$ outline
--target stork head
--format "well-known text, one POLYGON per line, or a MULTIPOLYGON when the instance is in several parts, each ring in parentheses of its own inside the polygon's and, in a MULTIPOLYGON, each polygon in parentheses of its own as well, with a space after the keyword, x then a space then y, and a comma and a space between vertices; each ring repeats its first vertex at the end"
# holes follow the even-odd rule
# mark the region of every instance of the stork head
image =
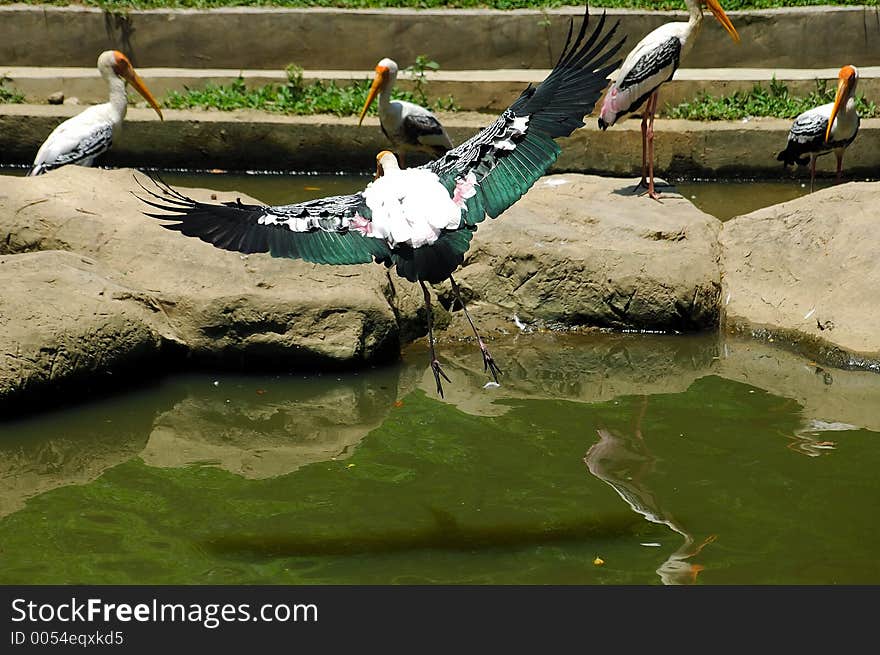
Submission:
POLYGON ((375 76, 370 89, 367 99, 359 117, 359 121, 358 125, 361 125, 363 118, 379 92, 391 85, 396 78, 398 71, 398 66, 396 62, 388 58, 384 58, 375 66, 375 76))
POLYGON ((853 65, 846 65, 840 69, 838 76, 838 85, 836 95, 826 131, 825 138, 826 142, 830 140, 833 123, 841 107, 845 105, 849 98, 853 96, 857 85, 859 76, 858 71, 853 65))
POLYGON ((104 78, 110 80, 112 75, 130 84, 154 109, 160 118, 164 120, 160 107, 158 103, 134 69, 128 58, 121 52, 114 50, 102 52, 98 59, 98 69, 104 78))
POLYGON ((388 150, 384 150, 379 152, 376 158, 377 164, 376 174, 374 179, 378 179, 388 172, 396 171, 400 170, 398 161, 394 153, 388 150))
POLYGON ((713 15, 729 34, 734 41, 738 43, 740 42, 740 37, 732 23, 717 0, 702 0, 705 5, 713 15))

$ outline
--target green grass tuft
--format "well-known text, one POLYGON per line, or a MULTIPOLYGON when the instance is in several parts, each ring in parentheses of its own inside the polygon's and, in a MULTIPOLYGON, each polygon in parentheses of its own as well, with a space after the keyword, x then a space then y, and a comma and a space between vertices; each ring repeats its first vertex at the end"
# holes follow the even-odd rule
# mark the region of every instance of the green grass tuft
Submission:
POLYGON ((0 104, 19 104, 24 102, 24 95, 10 88, 6 88, 5 84, 11 79, 4 76, 0 76, 0 104))
MULTIPOLYGON (((714 96, 705 91, 691 101, 680 104, 667 110, 666 117, 673 118, 708 121, 723 120, 734 120, 750 117, 772 117, 793 119, 805 110, 834 101, 835 88, 829 88, 826 81, 816 80, 816 89, 805 97, 791 96, 786 85, 774 78, 771 82, 769 88, 756 84, 749 93, 737 92, 730 96, 714 96)), ((877 117, 880 113, 875 103, 857 94, 857 110, 861 118, 877 117)))
MULTIPOLYGON (((332 114, 343 116, 359 114, 366 100, 371 84, 371 80, 365 80, 345 86, 338 86, 334 81, 309 84, 304 83, 302 69, 294 64, 287 67, 288 80, 286 84, 272 84, 249 89, 241 77, 231 83, 222 85, 208 84, 202 89, 187 89, 183 92, 171 91, 164 100, 164 106, 173 109, 207 108, 228 111, 239 109, 253 109, 295 115, 332 114)), ((415 75, 415 89, 411 91, 394 90, 393 98, 417 103, 438 110, 453 111, 457 109, 452 97, 432 103, 427 101, 425 71, 439 69, 437 63, 420 56, 414 65, 406 69, 415 75)), ((375 103, 370 112, 376 113, 375 103)))

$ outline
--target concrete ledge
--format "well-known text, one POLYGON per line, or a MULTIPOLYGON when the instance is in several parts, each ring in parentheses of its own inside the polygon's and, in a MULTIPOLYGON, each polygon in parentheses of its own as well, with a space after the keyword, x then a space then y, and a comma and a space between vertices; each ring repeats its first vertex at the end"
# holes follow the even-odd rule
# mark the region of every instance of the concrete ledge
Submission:
MULTIPOLYGON (((388 146, 375 118, 369 117, 360 128, 355 117, 314 116, 290 117, 251 111, 166 111, 166 121, 160 122, 151 110, 131 108, 124 125, 104 163, 115 166, 210 169, 351 172, 374 170, 376 153, 388 146)), ((659 119, 655 124, 656 174, 676 177, 699 176, 737 176, 780 177, 784 171, 774 156, 785 146, 790 120, 757 119, 746 122, 705 122, 659 119)), ((641 145, 639 121, 627 120, 602 133, 593 118, 588 118, 586 127, 560 142, 563 152, 553 170, 627 176, 639 174, 641 145)), ((40 144, 57 124, 82 110, 77 106, 0 105, 0 165, 30 165, 40 144)), ((880 168, 880 119, 863 119, 860 133, 846 154, 845 167, 848 175, 875 176, 880 168)), ((439 115, 456 144, 462 142, 496 118, 492 115, 463 112, 439 115)), ((834 158, 820 158, 819 172, 833 171, 834 158)))
MULTIPOLYGON (((804 96, 815 89, 816 80, 825 80, 832 89, 836 84, 838 69, 679 69, 672 81, 664 85, 661 92, 661 106, 665 108, 690 100, 704 90, 716 95, 732 95, 735 91, 748 92, 757 82, 767 86, 774 77, 787 85, 791 93, 804 96)), ((528 84, 539 84, 549 73, 548 69, 528 70, 488 70, 442 71, 427 74, 427 91, 431 101, 452 96, 462 110, 496 113, 506 108, 528 84)), ((94 67, 71 68, 7 67, 0 66, 0 74, 12 80, 7 86, 25 95, 27 103, 44 103, 49 95, 57 91, 63 92, 66 98, 75 97, 83 103, 105 102, 107 97, 106 85, 94 67)), ((157 97, 162 98, 171 91, 203 88, 207 84, 228 84, 241 76, 249 88, 287 83, 285 70, 144 68, 139 73, 157 97)), ((372 70, 345 71, 316 70, 303 72, 304 81, 310 84, 320 81, 346 85, 372 78, 372 70)), ((880 100, 880 67, 860 67, 859 92, 867 98, 880 100)), ((402 74, 397 84, 403 89, 413 89, 413 83, 409 75, 402 74)))
MULTIPOLYGON (((548 10, 353 10, 333 9, 235 8, 204 10, 151 10, 111 14, 92 8, 11 5, 0 7, 0 61, 7 65, 38 66, 93 66, 99 51, 115 47, 127 52, 138 67, 177 66, 216 68, 283 68, 292 61, 308 69, 359 70, 387 56, 409 63, 422 53, 434 58, 447 70, 466 70, 478 65, 494 69, 549 68, 558 56, 571 17, 583 14, 580 6, 548 10), (34 48, 34 43, 52 43, 52 48, 34 48)), ((729 13, 742 38, 742 46, 734 44, 715 20, 709 20, 685 64, 692 67, 743 67, 766 66, 817 68, 843 64, 880 65, 880 7, 805 7, 729 13)), ((611 9, 606 12, 612 21, 619 19, 630 48, 649 31, 670 20, 686 20, 685 12, 649 12, 611 9)))

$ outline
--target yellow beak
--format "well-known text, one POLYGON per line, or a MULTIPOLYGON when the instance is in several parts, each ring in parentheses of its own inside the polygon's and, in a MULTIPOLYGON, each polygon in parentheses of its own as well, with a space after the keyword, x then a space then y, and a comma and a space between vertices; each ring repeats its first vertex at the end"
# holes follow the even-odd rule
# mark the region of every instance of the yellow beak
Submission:
POLYGON ((846 77, 839 78, 838 86, 833 106, 826 130, 825 141, 828 142, 831 136, 832 127, 839 111, 848 97, 850 89, 850 78, 846 77))
POLYGON ((360 126, 369 108, 380 91, 386 78, 386 70, 382 67, 376 67, 376 75, 373 81, 367 98, 364 106, 360 113, 358 125, 360 126))
POLYGON ((740 42, 740 37, 732 23, 717 0, 705 0, 705 3, 713 15, 730 35, 733 40, 738 43, 740 42))
POLYGON ((121 76, 128 81, 132 86, 153 108, 162 120, 164 120, 161 109, 158 103, 146 86, 144 82, 131 66, 127 66, 121 76))

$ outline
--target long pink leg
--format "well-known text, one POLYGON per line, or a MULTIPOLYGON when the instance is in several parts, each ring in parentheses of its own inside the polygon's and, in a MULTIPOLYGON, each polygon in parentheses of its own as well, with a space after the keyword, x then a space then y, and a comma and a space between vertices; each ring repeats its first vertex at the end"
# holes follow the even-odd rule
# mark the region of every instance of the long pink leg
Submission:
POLYGON ((653 167, 654 161, 654 133, 653 126, 658 97, 658 91, 655 91, 651 96, 648 102, 648 106, 649 120, 647 132, 648 154, 648 163, 649 181, 647 195, 651 198, 659 201, 659 194, 656 193, 654 187, 654 171, 653 167))
POLYGON ((648 111, 650 103, 650 98, 646 105, 641 122, 642 159, 641 178, 634 191, 637 191, 641 188, 647 188, 648 185, 646 177, 647 165, 647 133, 648 111))

